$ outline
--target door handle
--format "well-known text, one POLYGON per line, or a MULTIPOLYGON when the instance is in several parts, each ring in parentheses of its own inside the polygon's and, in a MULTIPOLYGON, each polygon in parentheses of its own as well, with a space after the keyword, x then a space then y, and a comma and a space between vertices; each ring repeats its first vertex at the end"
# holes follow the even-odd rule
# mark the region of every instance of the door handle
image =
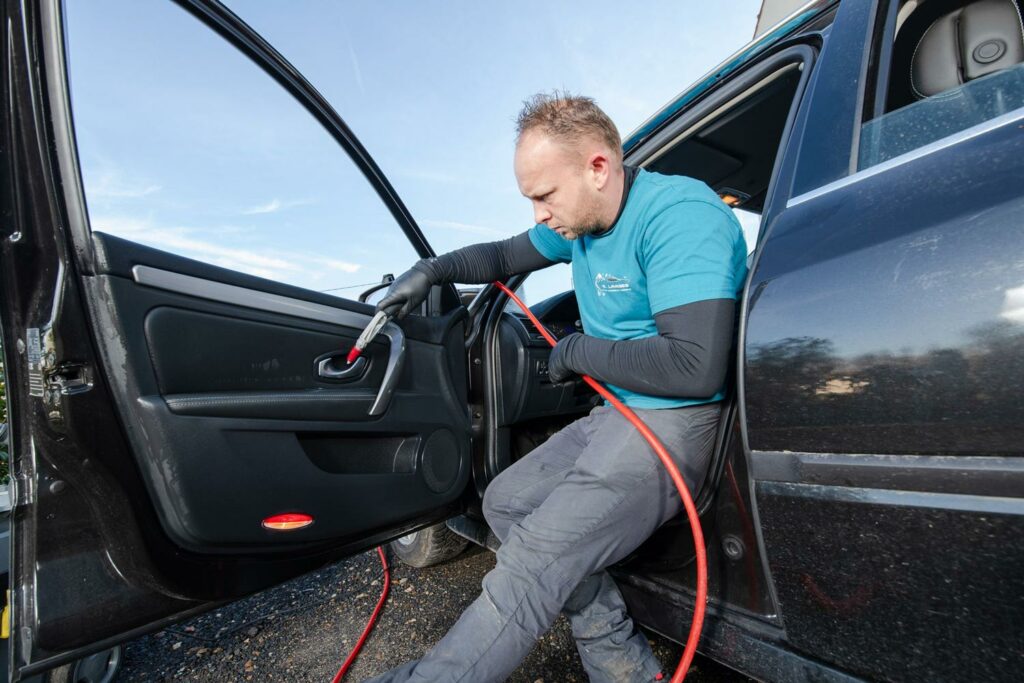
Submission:
MULTIPOLYGON (((389 322, 378 333, 389 341, 389 347, 386 366, 377 394, 369 410, 369 416, 378 416, 384 414, 396 390, 398 381, 402 373, 405 356, 405 336, 399 325, 389 322)), ((361 356, 351 364, 346 363, 347 351, 336 351, 316 358, 314 362, 317 378, 334 381, 354 380, 362 376, 368 366, 367 356, 361 356)))
POLYGON ((375 400, 369 411, 369 415, 374 416, 382 415, 386 410, 395 391, 398 379, 401 374, 404 363, 405 353, 405 337, 401 328, 393 322, 388 322, 381 330, 380 334, 388 338, 390 345, 387 364, 382 382, 375 400))
POLYGON ((344 352, 318 359, 317 366, 317 374, 321 379, 338 380, 343 380, 354 379, 362 375, 367 365, 366 357, 359 357, 353 364, 345 364, 345 354, 344 352), (344 367, 340 368, 335 366, 335 360, 344 367))

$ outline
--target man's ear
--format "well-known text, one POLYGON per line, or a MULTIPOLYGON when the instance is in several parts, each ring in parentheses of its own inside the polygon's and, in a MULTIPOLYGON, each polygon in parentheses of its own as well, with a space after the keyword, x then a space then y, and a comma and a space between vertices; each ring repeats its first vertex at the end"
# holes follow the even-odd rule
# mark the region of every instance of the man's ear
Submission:
POLYGON ((587 169, 591 172, 597 190, 602 190, 607 183, 610 177, 611 165, 608 156, 602 152, 594 152, 588 159, 587 169))

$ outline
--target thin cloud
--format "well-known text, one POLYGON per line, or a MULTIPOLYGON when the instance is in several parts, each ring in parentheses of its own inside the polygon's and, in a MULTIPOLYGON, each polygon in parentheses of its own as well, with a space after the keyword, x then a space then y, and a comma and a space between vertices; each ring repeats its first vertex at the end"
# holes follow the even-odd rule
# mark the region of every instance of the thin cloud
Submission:
POLYGON ((309 200, 298 200, 284 201, 274 198, 268 203, 251 207, 242 211, 242 215, 255 215, 275 213, 281 210, 309 204, 309 200))
POLYGON ((324 274, 323 269, 343 272, 349 274, 358 272, 363 265, 327 258, 317 255, 294 252, 281 253, 277 251, 270 253, 221 245, 196 236, 221 232, 217 230, 182 227, 159 226, 148 219, 119 216, 100 216, 91 219, 93 229, 216 265, 277 281, 296 282, 300 276, 319 281, 324 274))
POLYGON ((351 44, 350 40, 348 49, 351 63, 353 70, 356 82, 361 93, 365 94, 365 89, 360 66, 355 52, 351 44))
POLYGON ((250 215, 271 213, 275 212, 281 208, 281 201, 274 199, 266 204, 252 207, 241 212, 245 215, 250 215))
POLYGON ((363 265, 350 262, 333 259, 318 257, 308 257, 296 255, 300 258, 305 258, 314 263, 325 266, 327 268, 350 274, 358 272, 363 265))
POLYGON ((104 199, 141 198, 158 192, 163 188, 157 184, 134 184, 124 180, 119 172, 112 170, 105 170, 100 172, 84 173, 87 182, 88 196, 93 199, 99 198, 104 199))

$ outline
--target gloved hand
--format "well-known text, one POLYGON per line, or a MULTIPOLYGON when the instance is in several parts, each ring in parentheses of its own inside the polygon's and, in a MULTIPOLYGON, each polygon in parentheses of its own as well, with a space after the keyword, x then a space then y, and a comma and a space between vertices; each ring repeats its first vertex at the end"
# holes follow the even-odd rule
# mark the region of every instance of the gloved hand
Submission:
POLYGON ((419 262, 396 279, 390 286, 386 295, 376 306, 377 311, 384 311, 392 318, 402 319, 412 310, 421 304, 428 295, 433 284, 432 280, 425 267, 419 262))
POLYGON ((583 339, 584 334, 574 333, 562 338, 551 351, 548 362, 548 371, 549 377, 553 383, 561 383, 571 378, 575 372, 571 366, 572 348, 583 339))

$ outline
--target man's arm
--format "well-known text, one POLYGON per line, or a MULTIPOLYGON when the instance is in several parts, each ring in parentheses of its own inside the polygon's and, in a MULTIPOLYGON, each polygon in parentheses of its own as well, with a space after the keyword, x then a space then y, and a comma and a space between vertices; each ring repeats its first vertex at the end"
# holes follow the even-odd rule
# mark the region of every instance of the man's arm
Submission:
POLYGON ((386 311, 390 316, 402 318, 425 299, 432 286, 447 282, 486 283, 520 273, 533 271, 552 265, 553 261, 541 254, 533 244, 528 231, 505 240, 471 245, 436 257, 420 260, 408 271, 397 278, 377 307, 378 311, 386 311))
POLYGON ((421 260, 415 267, 420 267, 430 276, 433 284, 439 284, 443 282, 487 283, 516 274, 533 271, 552 265, 553 262, 542 255, 533 244, 527 231, 506 240, 470 245, 437 257, 421 260))
POLYGON ((571 335, 559 341, 550 358, 549 371, 554 381, 563 381, 573 372, 590 375, 596 379, 633 391, 653 396, 687 398, 709 398, 723 388, 735 324, 735 299, 714 299, 694 302, 665 310, 655 316, 658 335, 644 339, 615 341, 578 334, 571 335))

